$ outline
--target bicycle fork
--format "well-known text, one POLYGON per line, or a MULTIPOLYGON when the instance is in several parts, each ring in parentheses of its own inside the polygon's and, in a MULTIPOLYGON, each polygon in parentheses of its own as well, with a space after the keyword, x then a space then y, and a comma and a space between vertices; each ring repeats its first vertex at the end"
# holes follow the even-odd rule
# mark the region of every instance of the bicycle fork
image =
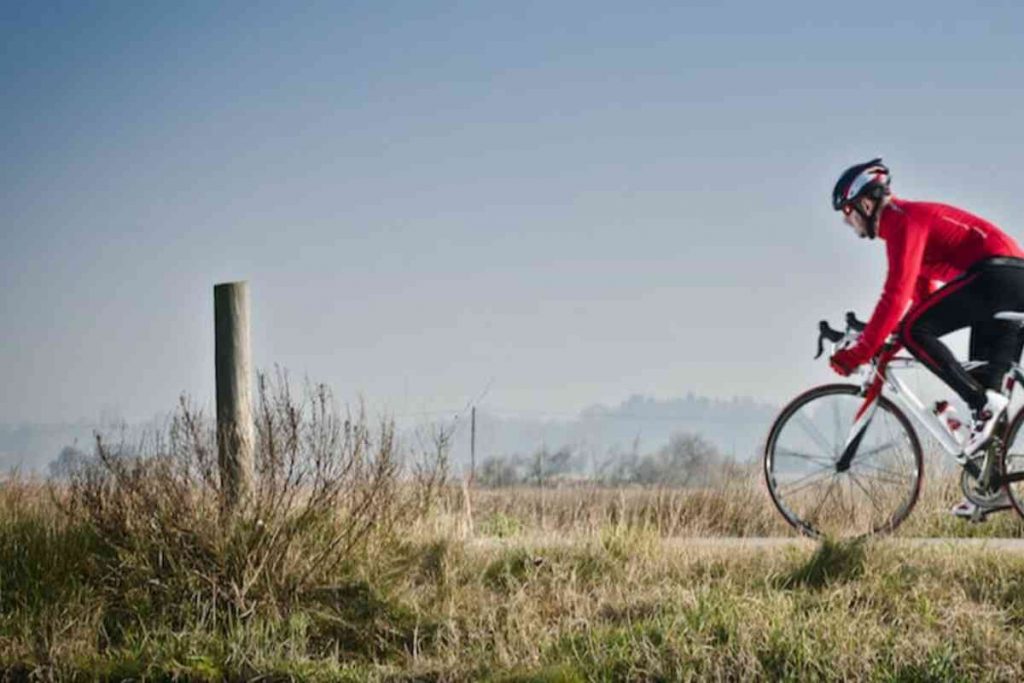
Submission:
POLYGON ((844 472, 848 470, 864 436, 878 407, 878 399, 881 393, 883 383, 881 377, 876 377, 867 390, 864 402, 855 416, 841 454, 836 463, 836 472, 844 472))

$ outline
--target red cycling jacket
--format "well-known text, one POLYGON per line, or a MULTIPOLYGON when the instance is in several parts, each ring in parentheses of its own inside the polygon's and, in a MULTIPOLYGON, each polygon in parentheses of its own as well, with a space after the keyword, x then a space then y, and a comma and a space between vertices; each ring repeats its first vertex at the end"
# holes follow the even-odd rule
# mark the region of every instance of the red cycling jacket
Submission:
POLYGON ((911 306, 927 297, 935 288, 935 281, 948 282, 961 274, 979 260, 994 256, 1011 256, 1024 258, 1024 252, 1014 239, 986 220, 957 208, 939 203, 907 201, 893 197, 881 215, 878 236, 886 241, 888 272, 880 298, 869 321, 857 344, 851 350, 858 365, 865 362, 875 354, 911 306))

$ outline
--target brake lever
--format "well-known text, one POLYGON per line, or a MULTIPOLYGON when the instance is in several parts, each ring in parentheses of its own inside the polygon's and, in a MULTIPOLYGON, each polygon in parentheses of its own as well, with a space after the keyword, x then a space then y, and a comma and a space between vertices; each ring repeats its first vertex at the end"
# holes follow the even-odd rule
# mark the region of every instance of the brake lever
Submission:
POLYGON ((817 352, 814 358, 817 359, 823 354, 824 348, 823 342, 826 338, 834 341, 832 335, 832 331, 827 321, 823 320, 819 322, 819 335, 817 343, 817 352))
POLYGON ((843 339, 846 335, 839 331, 831 328, 827 321, 823 320, 819 322, 819 334, 817 352, 815 359, 819 358, 822 354, 824 350, 823 341, 827 339, 832 342, 837 342, 843 339))
POLYGON ((847 328, 861 333, 866 327, 866 323, 857 319, 855 314, 852 310, 846 313, 846 320, 847 328))

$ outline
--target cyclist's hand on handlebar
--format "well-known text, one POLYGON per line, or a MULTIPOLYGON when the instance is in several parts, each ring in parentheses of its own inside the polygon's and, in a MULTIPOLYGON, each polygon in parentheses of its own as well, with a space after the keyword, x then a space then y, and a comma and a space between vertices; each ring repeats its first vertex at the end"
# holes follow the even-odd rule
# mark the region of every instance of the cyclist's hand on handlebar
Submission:
POLYGON ((830 365, 835 372, 843 377, 848 376, 854 372, 864 361, 860 359, 860 354, 855 347, 838 350, 830 359, 830 365))

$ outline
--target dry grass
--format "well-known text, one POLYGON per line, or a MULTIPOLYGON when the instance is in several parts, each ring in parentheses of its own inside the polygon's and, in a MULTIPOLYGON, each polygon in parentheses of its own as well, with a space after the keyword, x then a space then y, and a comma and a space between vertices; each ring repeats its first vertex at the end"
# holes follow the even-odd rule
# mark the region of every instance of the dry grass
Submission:
MULTIPOLYGON (((772 505, 760 472, 749 471, 716 488, 701 489, 617 488, 586 486, 556 489, 520 488, 473 490, 471 501, 473 527, 482 535, 508 536, 520 533, 568 532, 579 535, 596 535, 609 528, 621 528, 648 531, 662 537, 681 536, 734 536, 739 537, 790 536, 796 534, 772 505)), ((926 478, 921 497, 909 517, 896 532, 898 536, 953 537, 1024 537, 1024 524, 1012 509, 995 514, 982 524, 969 524, 950 516, 949 509, 962 498, 956 476, 937 474, 926 478)), ((451 489, 444 505, 453 517, 464 514, 465 506, 461 490, 451 489)))
MULTIPOLYGON (((297 403, 285 392, 263 403, 259 486, 250 510, 228 522, 217 513, 215 481, 209 476, 210 426, 184 408, 170 437, 147 453, 101 452, 100 468, 81 472, 63 488, 16 480, 0 486, 0 668, 8 679, 119 680, 126 678, 353 680, 1007 680, 1019 678, 1024 650, 1024 557, 981 549, 919 548, 887 542, 805 544, 777 551, 733 546, 693 547, 670 537, 792 535, 772 506, 758 476, 738 477, 723 487, 703 490, 572 488, 465 491, 461 486, 440 487, 439 461, 421 470, 406 468, 386 423, 371 431, 363 417, 336 418, 315 391, 297 403)), ((1021 535, 1021 525, 1011 512, 976 527, 949 518, 945 510, 960 496, 954 480, 930 480, 902 535, 1021 535)))
POLYGON ((613 488, 597 486, 584 486, 560 489, 515 488, 473 490, 472 501, 475 527, 486 532, 506 524, 509 528, 539 531, 568 531, 584 534, 595 534, 611 526, 649 530, 662 536, 697 535, 742 536, 772 536, 786 534, 789 527, 774 509, 760 483, 748 476, 732 484, 712 489, 613 488))
MULTIPOLYGON (((908 547, 891 542, 813 545, 766 551, 750 547, 698 548, 663 540, 652 530, 618 527, 575 537, 554 533, 551 544, 520 536, 489 544, 422 535, 396 544, 369 563, 354 566, 275 617, 252 615, 218 626, 197 619, 174 625, 144 611, 128 616, 118 606, 135 595, 129 582, 122 584, 123 600, 112 602, 108 588, 88 568, 100 545, 79 526, 60 518, 37 487, 10 485, 0 494, 2 561, 0 565, 0 659, 15 678, 33 671, 45 678, 78 679, 171 676, 208 680, 266 675, 321 680, 1009 680, 1019 676, 1024 646, 1024 558, 990 551, 908 547), (122 635, 115 644, 103 636, 116 624, 122 635)), ((180 597, 203 602, 203 595, 180 597)))
MULTIPOLYGON (((1017 630, 1024 565, 1020 560, 991 555, 959 556, 948 551, 911 551, 883 546, 824 546, 818 551, 764 552, 694 552, 647 537, 613 537, 568 548, 531 546, 467 555, 457 547, 450 549, 446 604, 449 616, 442 631, 447 646, 419 663, 423 670, 458 671, 466 679, 474 676, 465 663, 486 663, 493 669, 549 670, 597 680, 900 679, 1008 679, 1017 674, 1024 641, 1017 630)), ((424 607, 437 598, 432 593, 413 593, 424 607)))

